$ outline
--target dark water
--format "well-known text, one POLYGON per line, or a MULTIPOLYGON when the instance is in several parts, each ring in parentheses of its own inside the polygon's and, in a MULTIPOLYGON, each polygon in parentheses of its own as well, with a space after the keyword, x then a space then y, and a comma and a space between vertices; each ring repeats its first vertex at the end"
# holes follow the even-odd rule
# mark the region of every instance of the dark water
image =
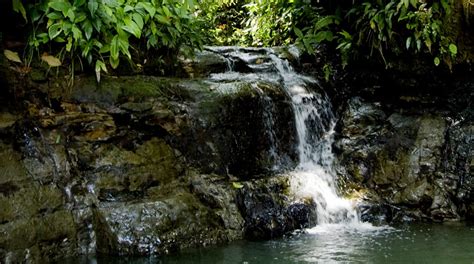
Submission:
POLYGON ((346 227, 339 225, 328 225, 308 230, 304 233, 281 239, 271 241, 257 242, 240 241, 226 246, 188 251, 178 255, 155 258, 124 258, 102 257, 77 259, 68 261, 68 263, 190 263, 243 263, 247 264, 262 263, 467 263, 474 264, 474 224, 450 223, 449 224, 409 225, 392 228, 374 228, 367 225, 363 225, 356 227, 346 227))

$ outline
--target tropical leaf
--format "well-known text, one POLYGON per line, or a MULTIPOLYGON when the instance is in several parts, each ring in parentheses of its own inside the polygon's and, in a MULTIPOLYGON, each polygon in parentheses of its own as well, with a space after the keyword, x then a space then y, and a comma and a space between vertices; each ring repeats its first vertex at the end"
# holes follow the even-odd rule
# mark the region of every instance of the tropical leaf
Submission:
POLYGON ((233 188, 238 189, 240 189, 244 187, 244 185, 239 182, 232 182, 232 184, 233 188))
POLYGON ((22 63, 22 62, 17 52, 14 52, 10 50, 5 49, 7 50, 4 50, 4 54, 7 59, 14 62, 21 63, 22 63))
POLYGON ((46 53, 44 53, 41 58, 44 62, 45 62, 51 67, 58 67, 62 65, 61 61, 57 58, 51 55, 49 55, 46 53))

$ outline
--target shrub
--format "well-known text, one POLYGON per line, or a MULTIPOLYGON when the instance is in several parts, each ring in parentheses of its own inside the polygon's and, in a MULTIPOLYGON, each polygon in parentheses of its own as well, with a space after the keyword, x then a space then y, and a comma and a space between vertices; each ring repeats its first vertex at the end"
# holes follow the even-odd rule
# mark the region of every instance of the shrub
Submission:
POLYGON ((328 14, 324 17, 315 19, 311 26, 301 29, 295 29, 300 45, 312 53, 312 47, 323 42, 335 42, 342 56, 343 64, 347 64, 351 55, 361 55, 372 56, 374 51, 378 53, 388 67, 390 63, 386 58, 386 54, 400 55, 406 51, 410 53, 428 53, 433 56, 434 64, 439 65, 442 59, 450 66, 457 53, 457 47, 444 31, 443 22, 450 13, 452 4, 450 0, 437 0, 431 1, 405 0, 399 1, 391 0, 387 1, 377 0, 361 0, 348 7, 340 4, 333 14, 328 14))
MULTIPOLYGON (((72 63, 77 57, 81 63, 83 59, 95 68, 99 81, 101 72, 107 72, 107 67, 117 68, 122 58, 132 62, 132 52, 139 53, 139 47, 146 44, 146 49, 161 50, 176 50, 183 48, 190 50, 202 47, 203 41, 200 32, 199 21, 193 13, 195 9, 194 0, 64 0, 38 0, 25 5, 19 0, 13 0, 13 7, 15 11, 20 12, 32 27, 28 43, 31 58, 33 51, 58 50, 61 58, 69 57, 72 63)), ((70 64, 74 67, 74 63, 70 64)))

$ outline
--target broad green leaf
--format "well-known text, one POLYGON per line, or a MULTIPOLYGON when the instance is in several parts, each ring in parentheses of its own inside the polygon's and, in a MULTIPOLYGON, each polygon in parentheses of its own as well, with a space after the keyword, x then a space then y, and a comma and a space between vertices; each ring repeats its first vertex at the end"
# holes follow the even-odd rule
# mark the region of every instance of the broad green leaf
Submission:
POLYGON ((308 53, 312 55, 313 54, 315 54, 315 52, 311 44, 308 40, 309 39, 303 38, 303 43, 305 48, 308 53))
POLYGON ((124 30, 134 35, 135 37, 140 38, 141 34, 141 30, 135 22, 129 18, 125 18, 124 21, 125 25, 121 27, 124 30))
POLYGON ((29 11, 28 12, 32 22, 36 22, 41 19, 44 13, 41 10, 33 9, 29 9, 29 11), (41 11, 41 13, 39 12, 41 11))
POLYGON ((4 52, 5 57, 9 60, 14 62, 21 63, 22 63, 22 62, 17 52, 14 52, 10 50, 5 49, 4 52))
POLYGON ((163 24, 165 24, 169 25, 170 23, 170 21, 165 17, 161 15, 156 15, 157 20, 163 24))
POLYGON ((143 7, 150 15, 152 18, 155 15, 156 11, 155 7, 150 3, 148 2, 140 2, 136 5, 136 9, 137 8, 143 7))
POLYGON ((409 2, 410 4, 409 0, 402 0, 403 3, 406 10, 409 6, 409 2))
POLYGON ((303 33, 299 28, 295 27, 294 26, 295 35, 296 33, 297 37, 301 39, 304 38, 304 34, 303 33))
POLYGON ((47 63, 50 67, 57 67, 61 66, 61 61, 57 58, 53 56, 49 55, 45 53, 45 54, 42 55, 41 59, 47 63))
POLYGON ((127 13, 134 10, 134 8, 132 6, 128 5, 127 4, 124 8, 124 12, 127 13))
POLYGON ((67 21, 64 21, 61 26, 62 29, 66 35, 70 35, 68 34, 71 33, 73 25, 73 24, 67 21))
POLYGON ((79 7, 84 5, 86 1, 87 0, 75 0, 73 5, 76 7, 79 7))
POLYGON ((352 39, 352 37, 350 33, 344 30, 340 31, 339 34, 343 36, 345 39, 350 40, 352 39))
POLYGON ((76 18, 74 22, 76 23, 80 23, 86 20, 87 18, 87 17, 86 13, 82 12, 79 12, 76 16, 76 18))
MULTIPOLYGON (((118 35, 115 35, 112 40, 110 44, 110 51, 111 59, 115 59, 113 60, 118 61, 119 55, 119 39, 118 35)), ((115 68, 117 67, 112 67, 115 68)))
POLYGON ((135 23, 136 23, 140 30, 140 32, 143 28, 144 24, 143 19, 141 15, 137 13, 134 13, 133 15, 133 19, 135 23))
POLYGON ((440 63, 440 59, 437 57, 435 57, 434 59, 434 63, 437 67, 440 63))
POLYGON ((425 43, 426 47, 427 46, 429 51, 431 52, 432 43, 430 38, 427 38, 424 43, 425 43))
POLYGON ((317 21, 314 27, 315 32, 316 31, 320 31, 319 30, 326 27, 335 22, 335 20, 334 16, 326 16, 317 21))
MULTIPOLYGON (((115 8, 121 5, 120 4, 117 0, 116 0, 102 0, 104 4, 105 4, 111 7, 115 8)), ((120 1, 123 3, 123 0, 120 1)))
POLYGON ((110 18, 115 17, 113 11, 110 7, 106 6, 103 6, 106 14, 108 15, 106 16, 112 17, 110 18))
POLYGON ((99 49, 99 53, 103 54, 106 53, 110 52, 110 44, 106 44, 101 47, 99 47, 100 51, 99 49))
POLYGON ((129 51, 129 45, 128 36, 124 34, 120 35, 119 36, 118 41, 119 49, 123 54, 127 55, 128 58, 131 59, 131 55, 129 51))
POLYGON ((71 7, 71 5, 69 2, 63 1, 50 1, 48 5, 54 10, 62 12, 63 14, 67 14, 67 13, 71 7))
POLYGON ((93 26, 97 32, 101 32, 102 26, 102 21, 99 19, 96 19, 92 20, 92 22, 93 26))
POLYGON ((170 11, 166 5, 163 5, 162 8, 164 13, 167 17, 171 17, 172 15, 170 11))
POLYGON ((56 20, 64 18, 64 17, 61 12, 54 11, 56 12, 52 12, 48 14, 47 15, 47 16, 49 19, 56 20))
POLYGON ((109 60, 109 62, 112 68, 115 69, 117 68, 119 64, 119 60, 118 58, 116 59, 112 57, 110 57, 109 60))
POLYGON ((51 25, 48 29, 48 34, 50 39, 52 40, 58 36, 62 31, 62 26, 64 26, 60 23, 58 23, 51 25))
POLYGON ((449 43, 449 47, 448 47, 451 54, 452 56, 453 54, 453 56, 457 54, 458 50, 456 45, 451 43, 450 45, 449 43))
POLYGON ((411 42, 412 38, 410 37, 408 37, 406 41, 406 48, 407 50, 410 49, 411 46, 411 42))
POLYGON ((83 39, 82 38, 82 32, 78 27, 74 25, 72 28, 73 38, 77 40, 83 39))
POLYGON ((21 14, 25 21, 28 21, 26 14, 26 11, 21 1, 22 0, 14 0, 12 1, 13 9, 14 11, 21 14))
POLYGON ((63 43, 67 41, 63 38, 59 36, 55 38, 54 41, 58 43, 63 43))
POLYGON ((69 17, 70 21, 73 22, 75 21, 75 16, 76 18, 75 14, 76 15, 73 9, 72 8, 68 10, 67 13, 67 17, 69 17))
POLYGON ((84 31, 87 41, 88 40, 91 38, 93 32, 93 28, 92 23, 88 20, 86 20, 82 25, 82 27, 84 31))
POLYGON ((101 76, 101 72, 107 72, 107 70, 106 66, 104 62, 100 60, 97 60, 96 62, 95 69, 97 82, 100 83, 101 76))
POLYGON ((91 16, 94 16, 97 10, 98 10, 99 4, 95 1, 97 0, 89 0, 88 4, 88 8, 91 14, 91 16))
POLYGON ((320 31, 314 36, 314 40, 319 43, 323 41, 332 41, 334 38, 334 36, 332 32, 330 31, 320 31))
POLYGON ((69 36, 67 40, 66 49, 67 52, 70 52, 72 49, 73 40, 72 36, 69 36))

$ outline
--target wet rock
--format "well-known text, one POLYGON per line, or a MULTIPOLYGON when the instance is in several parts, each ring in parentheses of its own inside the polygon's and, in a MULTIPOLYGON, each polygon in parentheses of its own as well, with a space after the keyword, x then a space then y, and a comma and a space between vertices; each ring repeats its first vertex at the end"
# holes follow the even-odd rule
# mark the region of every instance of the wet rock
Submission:
POLYGON ((187 76, 193 78, 197 78, 207 76, 212 73, 217 73, 226 71, 228 68, 228 63, 226 59, 222 56, 212 51, 205 50, 197 53, 193 59, 182 59, 181 61, 182 67, 187 76))
POLYGON ((466 215, 462 208, 469 208, 470 198, 461 202, 456 196, 464 189, 473 190, 467 183, 460 183, 459 176, 469 177, 469 171, 448 171, 447 167, 460 168, 456 165, 447 166, 460 156, 452 155, 447 155, 447 151, 452 153, 453 147, 460 149, 468 158, 461 162, 472 159, 472 153, 466 153, 465 143, 458 136, 464 137, 470 133, 466 131, 456 134, 456 142, 449 142, 452 131, 442 116, 422 113, 410 114, 404 114, 399 111, 391 109, 391 115, 386 115, 387 110, 382 110, 379 104, 365 101, 359 98, 355 98, 350 101, 341 121, 341 136, 336 144, 343 169, 341 174, 348 178, 349 185, 353 184, 353 188, 366 190, 370 193, 363 211, 371 211, 385 221, 403 221, 407 219, 439 221, 455 220, 466 215), (379 208, 398 208, 396 211, 379 208), (376 207, 370 208, 370 203, 376 207))
POLYGON ((281 176, 263 180, 256 180, 246 183, 243 188, 239 189, 237 200, 240 212, 245 220, 244 231, 246 239, 258 240, 275 238, 280 237, 296 229, 312 227, 316 224, 316 215, 314 203, 309 202, 292 202, 286 194, 289 186, 286 178, 281 176))
POLYGON ((15 123, 19 117, 10 113, 6 112, 0 112, 0 132, 7 129, 12 128, 15 123))

